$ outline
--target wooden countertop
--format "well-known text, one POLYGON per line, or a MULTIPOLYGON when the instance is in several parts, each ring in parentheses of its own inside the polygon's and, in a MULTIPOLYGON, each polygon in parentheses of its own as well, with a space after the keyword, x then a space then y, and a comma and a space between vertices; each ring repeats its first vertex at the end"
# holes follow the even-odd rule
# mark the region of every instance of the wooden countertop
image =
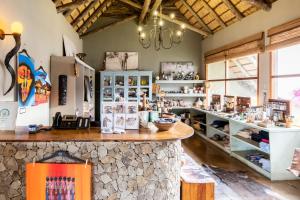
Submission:
POLYGON ((126 134, 101 134, 99 128, 92 128, 84 130, 59 130, 43 131, 39 133, 35 134, 28 134, 25 128, 19 128, 15 131, 0 131, 0 142, 63 142, 67 141, 90 142, 115 141, 130 141, 134 142, 147 141, 164 141, 179 140, 187 138, 193 136, 194 132, 193 128, 179 121, 173 128, 168 131, 160 131, 147 129, 133 130, 126 130, 126 134))

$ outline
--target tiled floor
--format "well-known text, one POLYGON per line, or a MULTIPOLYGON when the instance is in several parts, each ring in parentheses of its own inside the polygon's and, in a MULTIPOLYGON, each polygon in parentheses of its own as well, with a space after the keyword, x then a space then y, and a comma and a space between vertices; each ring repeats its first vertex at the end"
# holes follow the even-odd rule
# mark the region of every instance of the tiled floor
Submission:
POLYGON ((229 171, 244 171, 246 175, 261 184, 266 186, 265 192, 269 193, 273 197, 257 196, 250 192, 251 191, 255 192, 255 188, 250 188, 245 190, 245 186, 238 184, 229 186, 219 181, 216 187, 215 194, 215 199, 218 200, 272 200, 276 199, 289 200, 300 200, 300 181, 280 181, 272 182, 268 179, 264 177, 234 158, 231 157, 216 147, 205 141, 197 135, 190 138, 183 141, 183 146, 185 150, 194 160, 200 164, 203 163, 211 166, 215 166, 229 171))

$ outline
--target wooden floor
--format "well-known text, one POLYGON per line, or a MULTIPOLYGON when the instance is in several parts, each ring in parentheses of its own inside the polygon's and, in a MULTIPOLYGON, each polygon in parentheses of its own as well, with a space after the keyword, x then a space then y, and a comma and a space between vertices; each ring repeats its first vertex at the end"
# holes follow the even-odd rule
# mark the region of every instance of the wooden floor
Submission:
MULTIPOLYGON (((233 171, 245 171, 249 177, 266 186, 273 192, 277 194, 282 198, 279 199, 294 200, 300 200, 300 181, 280 181, 272 182, 258 173, 254 171, 236 159, 230 156, 218 148, 212 145, 197 135, 190 138, 183 141, 183 147, 188 154, 197 162, 200 164, 203 163, 211 166, 215 166, 226 170, 233 171)), ((216 200, 221 200, 226 199, 230 200, 239 198, 230 198, 230 191, 222 191, 225 195, 216 194, 216 200), (223 197, 226 196, 226 198, 223 197)), ((220 188, 216 189, 221 193, 220 192, 220 188)), ((236 188, 230 188, 233 190, 236 188)))

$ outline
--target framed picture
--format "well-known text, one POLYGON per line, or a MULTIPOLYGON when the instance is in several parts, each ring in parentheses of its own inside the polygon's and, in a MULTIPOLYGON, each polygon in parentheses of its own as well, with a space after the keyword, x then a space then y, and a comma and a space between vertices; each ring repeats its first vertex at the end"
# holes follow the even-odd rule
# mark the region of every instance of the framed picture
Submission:
POLYGON ((225 112, 234 112, 235 101, 235 97, 233 96, 224 96, 225 112))
POLYGON ((221 104, 221 95, 212 94, 214 95, 212 95, 212 99, 211 103, 212 105, 221 104))
POLYGON ((125 103, 115 103, 114 108, 115 113, 122 114, 126 113, 125 112, 125 103))
POLYGON ((114 71, 136 70, 138 69, 138 52, 106 52, 105 57, 105 69, 108 70, 114 71))
POLYGON ((237 112, 245 112, 247 107, 248 108, 249 108, 251 104, 251 98, 249 97, 239 97, 238 95, 237 100, 237 112))
POLYGON ((47 199, 80 199, 91 200, 91 195, 92 187, 91 185, 92 167, 90 164, 80 164, 74 163, 70 164, 52 163, 27 163, 26 166, 26 200, 47 199))
POLYGON ((113 107, 114 103, 110 102, 105 102, 101 105, 103 105, 102 113, 107 114, 112 114, 113 112, 113 107))
MULTIPOLYGON (((160 73, 168 76, 172 76, 173 78, 178 80, 181 78, 179 77, 176 78, 174 77, 179 75, 177 74, 182 74, 183 77, 180 79, 182 79, 187 75, 192 73, 193 75, 195 72, 195 68, 193 64, 193 62, 161 62, 161 68, 160 73)), ((195 76, 191 77, 194 78, 194 77, 195 76)))
POLYGON ((139 117, 137 113, 135 114, 126 114, 126 129, 139 129, 139 117))
POLYGON ((113 114, 102 114, 101 117, 101 128, 104 129, 113 129, 113 124, 114 126, 113 121, 113 114))
POLYGON ((138 103, 136 102, 128 102, 126 105, 126 113, 129 114, 134 114, 138 113, 138 103))
POLYGON ((114 114, 114 128, 123 129, 125 129, 125 114, 114 114))

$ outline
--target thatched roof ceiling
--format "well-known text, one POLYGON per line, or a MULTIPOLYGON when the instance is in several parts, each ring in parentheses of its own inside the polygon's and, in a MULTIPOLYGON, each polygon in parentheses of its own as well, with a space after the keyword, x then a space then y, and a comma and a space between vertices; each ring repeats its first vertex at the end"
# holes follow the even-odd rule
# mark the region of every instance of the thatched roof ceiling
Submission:
POLYGON ((58 12, 63 14, 80 36, 86 35, 92 32, 100 31, 127 21, 136 18, 137 23, 144 23, 150 15, 152 11, 157 9, 161 5, 163 9, 162 10, 163 19, 167 21, 171 21, 178 24, 185 23, 187 28, 200 34, 205 37, 231 25, 232 24, 253 13, 260 9, 263 9, 267 11, 271 9, 272 5, 276 0, 52 0, 56 5, 58 12), (100 17, 109 17, 115 19, 111 23, 102 27, 94 27, 93 25, 100 17), (172 21, 168 16, 171 12, 176 15, 176 20, 172 21))

